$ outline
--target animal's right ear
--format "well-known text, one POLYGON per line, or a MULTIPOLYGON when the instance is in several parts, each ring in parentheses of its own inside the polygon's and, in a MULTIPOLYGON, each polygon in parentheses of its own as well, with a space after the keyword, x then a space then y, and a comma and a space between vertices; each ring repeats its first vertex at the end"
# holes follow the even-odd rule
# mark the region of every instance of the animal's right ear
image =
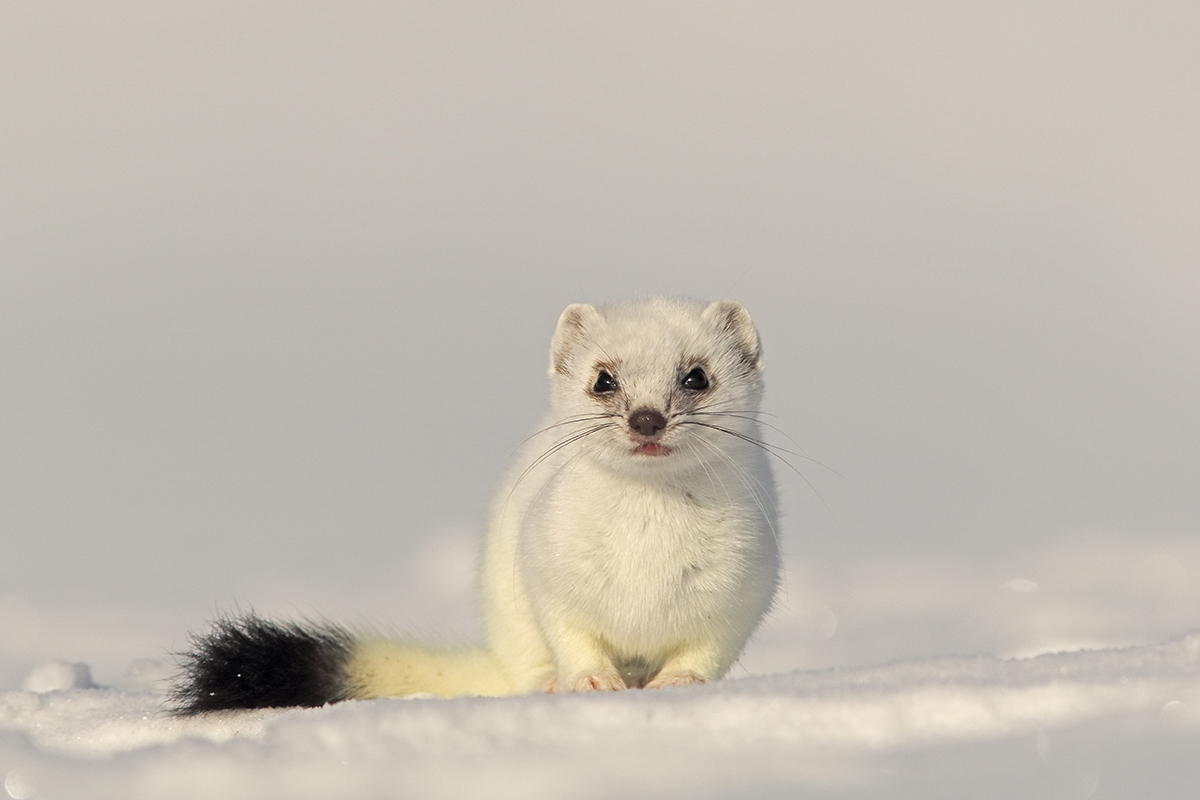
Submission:
POLYGON ((586 339, 592 329, 603 321, 603 317, 593 306, 586 304, 572 304, 567 307, 560 316, 552 342, 550 357, 550 374, 569 374, 571 365, 571 357, 578 344, 586 339))
POLYGON ((738 346, 747 364, 753 368, 762 369, 762 356, 760 340, 749 313, 743 305, 733 300, 716 301, 702 311, 702 317, 731 337, 738 346))

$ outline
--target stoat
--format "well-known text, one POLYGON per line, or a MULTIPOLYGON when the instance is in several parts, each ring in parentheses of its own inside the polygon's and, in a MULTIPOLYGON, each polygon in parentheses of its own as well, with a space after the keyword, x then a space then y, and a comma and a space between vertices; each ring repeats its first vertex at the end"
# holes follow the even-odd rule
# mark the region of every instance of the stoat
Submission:
POLYGON ((706 303, 656 298, 602 307, 572 304, 561 314, 550 349, 551 411, 515 456, 492 501, 479 581, 488 647, 441 649, 364 634, 325 624, 277 623, 252 615, 219 620, 210 632, 194 637, 173 694, 178 713, 191 714, 222 709, 320 705, 341 700, 428 694, 444 697, 651 688, 706 682, 726 674, 772 603, 780 574, 773 479, 757 421, 763 382, 760 340, 747 310, 734 300, 706 303))

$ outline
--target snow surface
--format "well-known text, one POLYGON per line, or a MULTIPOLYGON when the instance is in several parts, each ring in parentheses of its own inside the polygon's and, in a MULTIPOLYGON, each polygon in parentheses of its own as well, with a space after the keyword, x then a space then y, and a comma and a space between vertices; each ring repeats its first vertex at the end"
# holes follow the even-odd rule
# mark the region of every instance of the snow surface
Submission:
MULTIPOLYGON (((10 798, 603 797, 1060 798, 1192 798, 1200 784, 1200 632, 1200 610, 1200 545, 1191 539, 1120 541, 1095 537, 992 561, 869 561, 841 570, 791 558, 780 603, 729 678, 707 686, 598 695, 449 700, 417 699, 349 703, 313 710, 268 711, 179 719, 164 712, 165 691, 174 669, 168 652, 179 649, 189 625, 178 609, 128 610, 36 607, 11 600, 0 603, 0 669, 21 676, 0 685, 0 706, 0 777, 10 798), (999 654, 946 657, 955 652, 999 654)), ((430 580, 448 580, 461 571, 460 593, 430 607, 430 620, 470 629, 469 548, 450 535, 408 565, 394 588, 396 608, 413 607, 430 580)), ((282 606, 259 608, 275 616, 295 616, 304 610, 282 606)), ((312 602, 341 614, 333 600, 312 602)), ((367 614, 372 602, 350 597, 367 614)))
POLYGON ((1200 744, 1200 633, 1163 644, 1005 659, 978 657, 910 661, 869 668, 813 670, 729 680, 694 688, 587 695, 455 700, 419 699, 352 702, 316 709, 229 713, 180 720, 164 711, 165 663, 140 662, 120 687, 95 687, 85 666, 53 661, 32 672, 23 690, 0 694, 0 757, 7 793, 12 798, 101 797, 141 798, 276 797, 789 797, 801 789, 828 797, 1190 797, 1200 783, 1194 752, 1200 744))

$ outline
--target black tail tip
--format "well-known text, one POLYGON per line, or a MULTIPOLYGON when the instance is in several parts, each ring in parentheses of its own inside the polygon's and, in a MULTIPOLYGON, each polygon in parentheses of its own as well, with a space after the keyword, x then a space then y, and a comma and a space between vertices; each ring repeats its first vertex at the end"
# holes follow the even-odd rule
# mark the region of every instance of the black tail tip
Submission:
POLYGON ((218 619, 208 632, 191 636, 191 649, 180 656, 181 673, 176 680, 170 698, 173 713, 184 716, 224 710, 290 707, 314 707, 347 699, 347 669, 355 646, 350 632, 329 624, 277 623, 252 614, 218 619))

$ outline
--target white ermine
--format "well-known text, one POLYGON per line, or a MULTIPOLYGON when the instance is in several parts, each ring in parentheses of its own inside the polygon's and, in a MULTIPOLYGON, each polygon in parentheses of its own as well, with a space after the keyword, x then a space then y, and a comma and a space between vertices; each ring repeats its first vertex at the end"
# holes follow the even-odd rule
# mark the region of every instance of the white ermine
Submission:
POLYGON ((448 697, 674 686, 716 680, 730 668, 773 601, 779 572, 773 479, 757 421, 762 387, 761 348, 746 308, 733 301, 705 303, 657 298, 604 307, 571 305, 561 314, 550 351, 551 411, 517 454, 493 500, 479 583, 488 648, 439 649, 355 633, 327 624, 275 623, 253 615, 218 620, 211 632, 195 637, 174 692, 177 713, 190 714, 223 709, 321 705, 327 702, 422 693, 448 697))

